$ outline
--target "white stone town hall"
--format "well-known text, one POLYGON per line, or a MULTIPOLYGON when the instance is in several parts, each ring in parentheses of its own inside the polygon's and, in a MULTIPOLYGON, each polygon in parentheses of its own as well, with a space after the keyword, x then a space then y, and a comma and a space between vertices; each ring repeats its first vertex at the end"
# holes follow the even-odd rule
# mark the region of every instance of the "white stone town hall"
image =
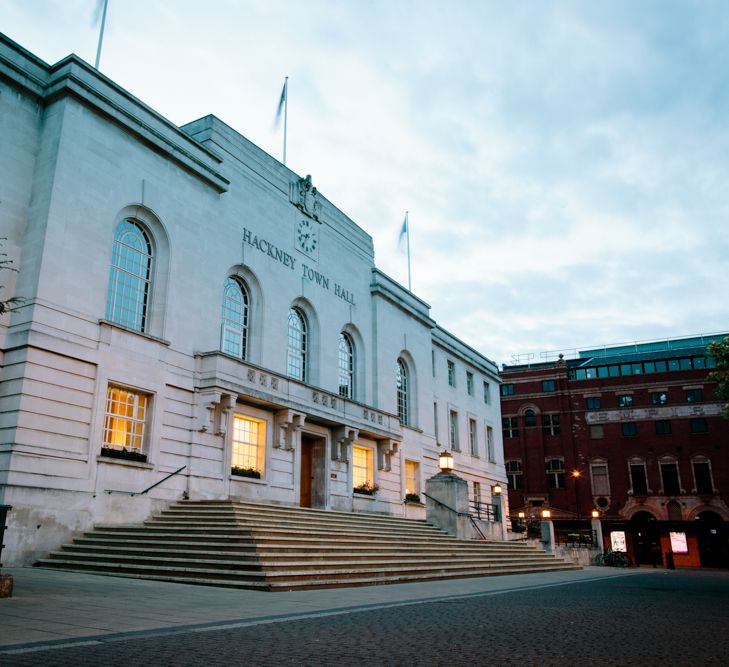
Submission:
POLYGON ((437 472, 437 455, 444 447, 454 452, 455 472, 469 482, 469 494, 490 502, 492 485, 504 482, 497 366, 439 326, 429 315, 429 306, 375 267, 372 238, 317 191, 310 178, 298 176, 212 115, 178 128, 74 55, 51 66, 0 35, 0 238, 17 272, 0 271, 1 298, 24 297, 22 305, 0 319, 0 503, 14 507, 2 557, 4 565, 28 564, 94 523, 138 522, 174 500, 233 498, 399 516, 425 516, 422 504, 404 502, 407 494, 422 495, 425 480, 437 472), (144 495, 108 491, 140 492, 182 469, 144 495))

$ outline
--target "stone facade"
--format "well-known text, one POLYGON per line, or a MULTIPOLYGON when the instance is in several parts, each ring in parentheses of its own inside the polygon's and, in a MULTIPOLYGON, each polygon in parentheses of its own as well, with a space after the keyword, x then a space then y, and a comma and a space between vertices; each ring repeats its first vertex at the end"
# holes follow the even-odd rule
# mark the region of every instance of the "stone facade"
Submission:
POLYGON ((453 447, 456 470, 482 502, 491 502, 491 485, 505 483, 500 423, 499 378, 495 364, 435 324, 428 305, 375 267, 372 238, 317 191, 310 178, 298 176, 212 115, 178 128, 73 55, 51 67, 0 35, 0 236, 17 272, 2 271, 3 298, 23 296, 24 304, 0 320, 0 503, 12 505, 3 564, 28 563, 93 524, 137 522, 173 500, 235 498, 336 509, 423 517, 424 508, 403 502, 406 492, 423 493, 424 481, 436 472, 438 451, 453 447), (352 491, 358 478, 378 487, 374 493, 352 491), (242 297, 237 306, 223 294, 230 285, 242 297), (144 494, 140 492, 181 470, 144 494))

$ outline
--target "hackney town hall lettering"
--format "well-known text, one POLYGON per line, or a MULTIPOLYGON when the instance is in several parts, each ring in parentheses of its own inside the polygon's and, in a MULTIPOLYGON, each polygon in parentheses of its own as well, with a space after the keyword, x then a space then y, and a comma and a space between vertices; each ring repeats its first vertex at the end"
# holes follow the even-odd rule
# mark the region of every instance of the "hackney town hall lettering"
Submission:
MULTIPOLYGON (((272 259, 289 268, 293 271, 296 269, 296 258, 266 239, 260 238, 250 230, 243 228, 243 243, 255 248, 272 259)), ((310 282, 315 284, 327 291, 335 293, 334 295, 350 304, 355 306, 354 294, 337 283, 331 283, 329 278, 320 272, 302 263, 302 277, 310 282)))

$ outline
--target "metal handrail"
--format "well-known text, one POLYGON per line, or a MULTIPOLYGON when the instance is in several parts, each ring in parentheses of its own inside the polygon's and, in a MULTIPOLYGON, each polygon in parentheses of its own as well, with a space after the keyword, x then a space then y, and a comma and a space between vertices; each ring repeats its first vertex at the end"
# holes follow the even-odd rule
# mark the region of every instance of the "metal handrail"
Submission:
POLYGON ((475 512, 476 518, 494 522, 500 521, 500 507, 495 503, 491 503, 483 502, 478 499, 474 499, 470 504, 471 509, 475 512), (485 516, 482 517, 482 512, 485 516))
POLYGON ((105 493, 110 494, 120 494, 134 496, 139 495, 143 495, 152 489, 161 484, 173 476, 178 474, 188 466, 184 465, 177 470, 169 474, 165 477, 142 491, 138 492, 134 492, 117 490, 105 490, 105 493))
POLYGON ((460 512, 439 500, 423 492, 423 495, 438 504, 445 508, 454 513, 459 517, 466 517, 470 520, 471 524, 476 531, 482 539, 486 540, 486 537, 476 523, 473 517, 470 513, 466 512, 460 512))

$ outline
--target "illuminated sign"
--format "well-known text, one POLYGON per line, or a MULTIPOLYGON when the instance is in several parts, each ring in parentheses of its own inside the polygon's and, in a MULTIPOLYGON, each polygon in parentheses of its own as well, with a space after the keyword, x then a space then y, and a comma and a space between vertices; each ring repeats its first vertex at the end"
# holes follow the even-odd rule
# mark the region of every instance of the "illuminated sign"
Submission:
POLYGON ((676 554, 684 554, 688 553, 688 549, 686 533, 682 532, 670 532, 669 534, 672 552, 676 554))
POLYGON ((621 552, 627 552, 625 532, 623 531, 611 531, 610 533, 611 547, 612 551, 621 552))

